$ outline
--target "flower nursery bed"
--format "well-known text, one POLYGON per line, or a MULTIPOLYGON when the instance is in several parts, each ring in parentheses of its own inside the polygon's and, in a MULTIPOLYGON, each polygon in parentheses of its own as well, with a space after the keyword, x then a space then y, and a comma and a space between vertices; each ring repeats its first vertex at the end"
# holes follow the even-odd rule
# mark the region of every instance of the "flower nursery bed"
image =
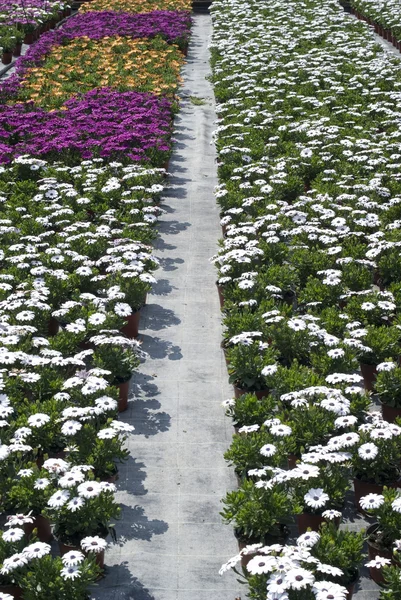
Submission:
POLYGON ((10 64, 13 56, 16 57, 20 56, 21 52, 22 43, 30 44, 43 33, 56 26, 56 24, 71 14, 71 2, 58 0, 20 0, 1 0, 0 5, 0 46, 2 53, 2 60, 3 64, 10 64))
POLYGON ((376 43, 367 25, 346 15, 337 1, 214 2, 211 8, 214 30, 211 51, 218 120, 215 134, 219 180, 215 195, 220 206, 223 237, 215 259, 225 330, 223 345, 235 397, 223 403, 237 431, 225 456, 239 477, 239 489, 226 494, 222 517, 234 526, 241 552, 222 567, 222 571, 233 568, 247 582, 252 599, 318 600, 351 598, 360 567, 365 564, 364 541, 369 543, 369 571, 374 582, 387 585, 376 596, 393 600, 400 597, 401 497, 398 491, 401 459, 401 415, 400 240, 400 131, 399 127, 401 64, 376 43), (363 511, 375 526, 358 534, 348 529, 346 521, 355 520, 356 511, 363 511), (355 497, 353 511, 344 519, 346 496, 353 489, 355 497), (288 543, 288 528, 297 526, 299 538, 293 543, 288 543), (381 403, 381 411, 372 400, 372 392, 381 403))
POLYGON ((358 18, 366 21, 375 28, 375 32, 394 45, 397 49, 401 51, 401 16, 399 3, 394 0, 387 0, 379 4, 370 0, 352 0, 351 5, 352 11, 358 18))
POLYGON ((99 12, 109 10, 126 13, 146 13, 158 10, 176 11, 191 10, 191 0, 106 0, 90 0, 81 5, 80 12, 84 13, 96 11, 99 12))
POLYGON ((145 15, 114 13, 111 1, 104 12, 72 17, 63 30, 45 34, 17 63, 16 74, 2 84, 0 111, 1 160, 0 175, 0 428, 1 511, 4 525, 0 533, 0 600, 88 600, 89 586, 103 574, 107 536, 114 537, 113 521, 121 515, 115 496, 118 465, 129 457, 125 442, 133 427, 117 419, 127 407, 129 379, 145 357, 137 340, 139 315, 154 280, 153 273, 158 264, 152 249, 166 173, 164 166, 170 153, 173 116, 178 107, 175 97, 190 25, 189 13, 160 11, 145 15), (60 557, 52 551, 51 539, 58 541, 60 557))

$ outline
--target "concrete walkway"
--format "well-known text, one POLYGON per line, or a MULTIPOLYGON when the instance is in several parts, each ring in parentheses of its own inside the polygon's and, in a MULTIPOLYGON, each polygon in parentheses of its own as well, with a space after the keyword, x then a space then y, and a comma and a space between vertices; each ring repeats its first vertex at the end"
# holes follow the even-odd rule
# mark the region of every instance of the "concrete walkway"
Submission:
POLYGON ((217 575, 220 565, 238 551, 231 527, 220 522, 221 499, 227 490, 235 488, 234 474, 226 467, 223 455, 232 438, 232 430, 220 403, 232 394, 220 345, 222 336, 214 267, 208 260, 215 253, 220 232, 218 210, 213 194, 216 178, 215 149, 210 144, 215 118, 212 89, 205 76, 210 73, 207 45, 211 31, 210 15, 195 15, 187 63, 184 69, 181 110, 175 121, 175 149, 170 165, 171 174, 162 207, 167 211, 161 220, 156 250, 161 266, 156 275, 158 282, 149 298, 141 320, 142 347, 150 355, 135 377, 129 409, 122 417, 137 428, 129 443, 131 458, 120 472, 118 500, 122 503, 123 515, 117 526, 118 543, 111 546, 106 555, 108 574, 93 594, 97 600, 233 600, 244 591, 231 574, 217 575), (201 105, 193 104, 193 97, 206 101, 201 105))

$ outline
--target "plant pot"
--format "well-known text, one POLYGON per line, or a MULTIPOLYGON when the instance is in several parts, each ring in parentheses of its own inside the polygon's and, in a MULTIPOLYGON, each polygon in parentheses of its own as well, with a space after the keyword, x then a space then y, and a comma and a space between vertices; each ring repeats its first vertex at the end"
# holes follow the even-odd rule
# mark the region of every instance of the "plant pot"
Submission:
POLYGON ((224 306, 224 288, 223 286, 216 283, 218 292, 220 307, 222 310, 224 306))
POLYGON ((237 386, 234 385, 234 392, 235 398, 239 398, 243 395, 249 393, 253 393, 259 400, 269 395, 270 391, 268 388, 264 389, 255 391, 251 390, 246 390, 237 386))
POLYGON ((292 469, 296 467, 297 466, 296 464, 299 459, 300 461, 300 457, 294 454, 288 454, 287 459, 289 469, 292 469))
POLYGON ((345 586, 347 590, 347 595, 345 600, 352 600, 352 599, 354 592, 355 586, 359 578, 359 571, 357 571, 355 576, 353 580, 350 583, 346 584, 345 585, 345 586))
POLYGON ((127 323, 121 328, 121 332, 125 334, 128 338, 133 339, 137 338, 139 334, 140 309, 127 317, 127 323))
POLYGON ((367 516, 367 512, 362 509, 359 502, 362 497, 367 495, 371 493, 378 494, 382 495, 384 486, 394 488, 399 487, 399 481, 391 483, 381 484, 372 483, 368 481, 364 481, 358 478, 354 478, 353 482, 354 484, 354 490, 355 504, 357 511, 367 516))
POLYGON ((18 44, 16 44, 16 45, 13 52, 13 56, 15 57, 19 57, 21 54, 22 47, 22 43, 18 44))
POLYGON ((0 594, 7 594, 11 595, 14 600, 20 600, 22 597, 22 590, 19 586, 11 584, 7 585, 0 585, 0 594))
POLYGON ((401 408, 393 407, 386 404, 382 404, 382 415, 385 420, 391 423, 394 423, 397 417, 401 417, 401 408))
POLYGON ((3 52, 2 57, 2 63, 5 65, 11 64, 13 55, 12 51, 8 51, 10 52, 3 52))
POLYGON ((119 478, 119 471, 117 466, 114 474, 105 477, 101 477, 101 481, 111 483, 115 483, 119 478))
MULTIPOLYGON (((63 543, 62 541, 58 540, 58 543, 60 551, 60 555, 62 556, 67 553, 71 551, 76 551, 83 552, 87 557, 88 553, 83 551, 79 546, 74 546, 63 543)), ((96 563, 103 571, 104 567, 104 562, 105 550, 100 551, 102 552, 96 554, 96 563)))
POLYGON ((377 371, 377 364, 368 364, 360 363, 360 367, 364 382, 364 386, 367 391, 373 391, 374 383, 376 379, 377 371))
POLYGON ((26 33, 24 40, 24 43, 28 45, 31 45, 34 41, 34 33, 26 33))
POLYGON ((129 385, 130 380, 127 381, 119 384, 117 386, 119 389, 118 410, 118 412, 122 412, 126 411, 128 407, 128 403, 129 385))
MULTIPOLYGON (((296 514, 296 518, 298 529, 299 536, 300 535, 306 532, 308 528, 314 531, 318 531, 321 524, 329 521, 320 515, 308 513, 302 513, 297 515, 296 514)), ((338 527, 340 523, 340 517, 336 517, 332 522, 338 527)))
MULTIPOLYGON (((238 530, 239 529, 234 529, 234 534, 237 540, 239 549, 240 551, 246 547, 246 546, 261 543, 264 545, 271 545, 277 543, 284 545, 289 535, 289 529, 284 525, 278 525, 278 535, 267 534, 260 538, 248 538, 243 536, 238 530)), ((245 567, 257 552, 241 556, 241 563, 242 567, 245 567)))
POLYGON ((25 536, 30 537, 32 533, 35 528, 37 529, 37 535, 40 541, 45 543, 49 543, 53 537, 50 522, 42 515, 36 515, 34 519, 33 523, 26 523, 24 526, 25 536))
MULTIPOLYGON (((379 523, 374 523, 367 528, 366 533, 367 537, 368 555, 369 560, 374 560, 376 556, 378 556, 389 559, 393 561, 393 554, 391 549, 382 548, 377 545, 371 537, 379 527, 379 523)), ((369 572, 371 579, 377 583, 377 584, 382 585, 385 581, 383 576, 382 569, 378 569, 373 567, 369 567, 369 572)))
POLYGON ((49 319, 48 326, 48 335, 50 336, 54 336, 58 333, 59 329, 59 323, 55 317, 51 316, 49 319))

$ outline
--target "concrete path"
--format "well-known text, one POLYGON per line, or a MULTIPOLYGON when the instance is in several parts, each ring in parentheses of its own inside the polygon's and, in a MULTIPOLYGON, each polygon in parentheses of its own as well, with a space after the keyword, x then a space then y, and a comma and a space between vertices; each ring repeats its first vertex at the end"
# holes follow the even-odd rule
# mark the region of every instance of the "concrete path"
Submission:
POLYGON ((220 231, 218 210, 213 194, 216 178, 215 149, 210 144, 215 118, 212 89, 205 76, 210 73, 207 44, 211 31, 210 15, 196 14, 187 63, 184 69, 181 110, 175 120, 175 149, 170 165, 171 174, 163 203, 166 214, 162 217, 156 250, 161 266, 156 275, 158 282, 149 298, 141 320, 142 346, 149 356, 135 377, 129 410, 121 417, 135 426, 136 430, 129 443, 131 458, 120 472, 118 500, 122 503, 123 515, 116 528, 119 542, 108 550, 106 557, 108 574, 93 596, 100 600, 233 600, 244 591, 231 574, 217 575, 220 565, 238 551, 230 526, 223 525, 219 513, 226 490, 235 488, 234 474, 227 468, 223 456, 232 436, 230 420, 225 417, 221 402, 232 395, 220 346, 222 336, 214 267, 208 260, 216 251, 220 231), (204 98, 205 104, 195 106, 189 97, 204 98))

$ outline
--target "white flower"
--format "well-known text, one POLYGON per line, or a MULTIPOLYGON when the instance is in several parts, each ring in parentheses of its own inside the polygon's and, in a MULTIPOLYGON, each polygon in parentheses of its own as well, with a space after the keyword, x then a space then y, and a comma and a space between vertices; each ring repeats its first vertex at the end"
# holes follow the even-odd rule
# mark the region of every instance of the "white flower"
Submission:
POLYGON ((36 558, 40 558, 50 553, 51 551, 51 545, 41 542, 36 542, 28 546, 23 549, 23 555, 27 557, 30 560, 36 558))
POLYGON ((54 473, 59 474, 64 472, 68 470, 69 466, 69 463, 68 463, 62 459, 58 459, 52 458, 46 460, 43 465, 43 468, 48 471, 54 473))
POLYGON ((57 508, 63 506, 68 500, 70 496, 70 493, 66 490, 60 490, 55 493, 49 498, 48 502, 48 506, 52 507, 53 508, 57 508))
POLYGON ((269 573, 274 570, 276 559, 270 556, 262 556, 258 555, 251 559, 247 565, 247 569, 252 575, 269 573))
POLYGON ((317 563, 316 568, 319 572, 330 575, 334 577, 339 577, 343 575, 344 574, 342 570, 338 568, 331 565, 322 563, 317 563))
POLYGON ((84 559, 85 558, 82 552, 75 550, 68 552, 62 556, 62 561, 64 565, 69 566, 74 566, 80 564, 84 559))
POLYGON ((376 509, 380 507, 384 502, 384 496, 378 494, 372 493, 369 494, 361 498, 359 503, 363 510, 376 509))
POLYGON ((379 363, 376 368, 378 372, 386 371, 390 371, 396 368, 396 365, 392 362, 381 362, 383 363, 379 363))
POLYGON ((119 302, 121 303, 116 303, 114 310, 117 315, 122 317, 126 316, 130 316, 132 314, 132 310, 131 308, 128 304, 119 302))
POLYGON ((384 566, 389 565, 391 564, 391 560, 378 555, 374 559, 365 564, 366 567, 380 569, 384 566))
POLYGON ((308 531, 297 538, 297 545, 303 547, 313 547, 320 539, 320 534, 314 531, 308 531))
POLYGON ((287 583, 285 578, 285 574, 277 572, 270 576, 267 582, 267 588, 268 594, 267 598, 269 598, 269 593, 270 595, 274 594, 274 596, 270 596, 270 598, 281 598, 285 592, 287 588, 287 583))
POLYGON ((88 499, 96 497, 100 494, 102 490, 99 482, 93 481, 85 482, 80 484, 77 489, 79 496, 88 499))
POLYGON ((401 513, 401 497, 398 497, 393 501, 391 505, 394 511, 398 513, 401 513))
POLYGON ((100 325, 104 323, 106 319, 106 315, 102 313, 94 313, 96 314, 92 314, 88 319, 89 323, 93 325, 100 325))
POLYGON ((28 477, 32 475, 33 474, 33 470, 28 468, 29 469, 22 469, 19 471, 18 471, 17 475, 21 477, 21 478, 26 477, 28 477))
POLYGON ((316 600, 345 600, 348 596, 348 590, 344 587, 338 584, 333 583, 325 581, 315 582, 313 587, 315 594, 316 600))
POLYGON ((75 512, 84 506, 84 504, 85 504, 83 499, 79 497, 74 497, 68 502, 67 507, 71 512, 75 512))
POLYGON ((7 542, 12 542, 21 540, 24 537, 25 533, 23 529, 19 528, 16 527, 2 533, 2 535, 3 539, 7 542))
POLYGON ((359 447, 358 452, 359 457, 363 459, 364 460, 373 460, 377 455, 379 451, 378 447, 375 444, 371 443, 365 443, 359 447))
POLYGON ((304 496, 304 500, 307 506, 315 509, 320 508, 326 504, 330 499, 327 493, 326 494, 322 488, 311 488, 304 496))
POLYGON ((20 526, 29 523, 33 523, 34 521, 32 517, 30 516, 31 512, 28 515, 18 514, 10 516, 7 517, 7 521, 5 525, 7 527, 11 527, 20 526))
POLYGON ((339 428, 348 427, 353 425, 358 422, 356 421, 358 420, 356 416, 352 415, 349 415, 345 416, 339 417, 335 419, 334 424, 337 429, 339 428))
POLYGON ((278 424, 280 425, 272 425, 270 429, 271 434, 280 437, 285 437, 291 435, 292 431, 291 427, 288 426, 283 424, 278 424))
POLYGON ((14 600, 14 596, 11 595, 7 593, 1 592, 0 593, 0 600, 14 600))
POLYGON ((319 467, 307 464, 301 463, 293 470, 294 476, 299 477, 304 480, 309 480, 307 479, 318 477, 320 473, 319 467))
POLYGON ((61 430, 62 434, 67 436, 74 435, 80 430, 82 429, 82 424, 77 421, 72 420, 68 420, 62 425, 61 430))
POLYGON ((69 472, 65 473, 63 477, 60 478, 58 484, 59 482, 60 487, 65 488, 69 488, 74 486, 78 483, 80 483, 85 480, 85 475, 82 473, 78 471, 73 471, 75 472, 69 472))
POLYGON ((306 588, 314 583, 315 579, 312 573, 306 569, 300 568, 296 568, 286 573, 286 578, 288 585, 291 589, 298 590, 306 588))
POLYGON ((333 509, 328 509, 322 513, 322 516, 324 519, 333 520, 337 518, 341 518, 342 517, 342 513, 333 509))
POLYGON ((339 348, 335 349, 332 349, 327 352, 327 354, 330 358, 335 359, 343 357, 345 355, 345 351, 343 349, 339 348))
POLYGON ((78 566, 70 565, 72 566, 65 566, 60 572, 60 576, 64 579, 71 579, 73 580, 81 575, 81 572, 78 566))
POLYGON ((274 364, 275 365, 268 365, 263 368, 261 372, 262 376, 266 377, 269 376, 270 376, 277 372, 278 368, 278 366, 274 364))
POLYGON ((88 536, 81 540, 81 545, 82 549, 86 552, 93 551, 91 552, 99 553, 104 550, 107 546, 107 542, 103 539, 98 536, 88 536))
POLYGON ((40 427, 44 425, 50 421, 50 416, 46 414, 40 413, 36 413, 36 414, 29 417, 28 420, 28 425, 32 427, 40 427))
POLYGON ((1 575, 6 575, 10 573, 17 568, 21 567, 27 564, 28 558, 25 553, 17 553, 8 558, 4 559, 3 566, 0 571, 1 575))
POLYGON ((260 454, 261 454, 266 457, 270 457, 274 455, 277 451, 277 447, 272 444, 265 444, 260 450, 260 454))
POLYGON ((97 433, 97 437, 100 439, 111 439, 115 438, 118 434, 118 431, 110 427, 101 430, 97 433))

